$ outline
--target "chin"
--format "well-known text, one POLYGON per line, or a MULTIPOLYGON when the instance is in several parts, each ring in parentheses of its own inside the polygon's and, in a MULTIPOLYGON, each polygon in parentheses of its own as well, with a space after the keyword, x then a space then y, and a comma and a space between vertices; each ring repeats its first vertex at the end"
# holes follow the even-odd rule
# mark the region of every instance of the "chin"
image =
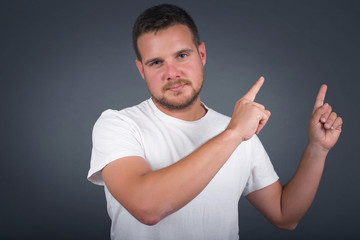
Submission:
MULTIPOLYGON (((194 96, 191 96, 181 100, 182 99, 172 100, 164 97, 159 99, 154 97, 153 98, 156 102, 165 108, 169 109, 170 110, 180 110, 185 109, 192 105, 195 101, 197 98, 199 94, 195 94, 194 96)), ((176 98, 178 98, 177 96, 176 98)))

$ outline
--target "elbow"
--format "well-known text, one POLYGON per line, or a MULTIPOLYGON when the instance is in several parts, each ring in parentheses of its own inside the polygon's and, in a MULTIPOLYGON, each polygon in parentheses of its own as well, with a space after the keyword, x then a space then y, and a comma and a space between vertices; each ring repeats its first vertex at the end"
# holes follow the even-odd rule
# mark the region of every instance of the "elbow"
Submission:
POLYGON ((295 230, 298 224, 298 222, 285 222, 287 223, 282 223, 274 224, 276 227, 282 230, 288 231, 292 231, 295 230))
POLYGON ((137 218, 141 223, 149 226, 153 226, 157 224, 159 222, 160 222, 161 219, 159 219, 154 217, 146 216, 139 216, 141 217, 137 217, 137 218))
POLYGON ((139 210, 134 214, 133 215, 137 220, 146 225, 151 226, 155 225, 162 220, 162 218, 156 214, 148 212, 149 211, 143 210, 139 210))
POLYGON ((165 211, 160 208, 143 206, 138 208, 133 215, 137 220, 146 225, 151 226, 155 225, 168 215, 165 211))

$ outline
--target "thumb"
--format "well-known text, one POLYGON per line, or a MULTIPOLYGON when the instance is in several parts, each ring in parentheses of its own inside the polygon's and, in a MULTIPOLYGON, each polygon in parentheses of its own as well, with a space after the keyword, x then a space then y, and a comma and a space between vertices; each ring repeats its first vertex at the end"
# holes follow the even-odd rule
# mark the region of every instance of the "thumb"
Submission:
POLYGON ((310 119, 311 126, 312 125, 314 125, 321 121, 320 120, 321 116, 328 110, 329 106, 329 104, 325 103, 325 104, 321 106, 316 109, 314 109, 314 111, 310 119))

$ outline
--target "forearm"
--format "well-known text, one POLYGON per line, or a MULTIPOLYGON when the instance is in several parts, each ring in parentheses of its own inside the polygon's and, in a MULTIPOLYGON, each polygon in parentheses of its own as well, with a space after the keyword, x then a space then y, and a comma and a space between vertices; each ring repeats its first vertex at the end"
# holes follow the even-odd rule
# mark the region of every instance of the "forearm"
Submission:
POLYGON ((155 171, 150 171, 135 179, 130 187, 132 196, 128 198, 133 200, 128 206, 135 217, 148 224, 154 224, 163 218, 181 208, 197 196, 206 186, 221 168, 239 144, 239 142, 235 141, 230 131, 225 131, 207 142, 192 153, 171 166, 155 171))
POLYGON ((298 168, 293 178, 283 187, 278 181, 262 189, 253 192, 247 195, 247 199, 271 222, 276 226, 282 229, 290 230, 294 229, 311 204, 318 188, 323 171, 326 157, 329 151, 335 144, 340 136, 342 125, 342 121, 341 117, 337 117, 337 115, 328 104, 324 104, 325 95, 327 89, 327 85, 322 85, 317 96, 312 114, 309 121, 309 143, 303 155, 298 168))
POLYGON ((284 186, 281 199, 281 207, 282 217, 285 222, 293 222, 297 223, 303 216, 310 206, 314 198, 320 182, 324 167, 326 157, 328 152, 318 147, 309 144, 306 149, 303 155, 298 168, 293 178, 284 186))
POLYGON ((158 222, 163 218, 184 206, 197 196, 208 184, 229 158, 239 144, 243 141, 250 139, 255 133, 259 133, 266 123, 271 113, 261 104, 254 102, 255 97, 261 86, 264 79, 260 78, 248 92, 235 105, 234 112, 227 129, 201 146, 192 153, 170 166, 154 172, 142 157, 125 157, 107 165, 102 171, 102 175, 106 185, 113 196, 135 217, 142 222, 150 225, 158 222))

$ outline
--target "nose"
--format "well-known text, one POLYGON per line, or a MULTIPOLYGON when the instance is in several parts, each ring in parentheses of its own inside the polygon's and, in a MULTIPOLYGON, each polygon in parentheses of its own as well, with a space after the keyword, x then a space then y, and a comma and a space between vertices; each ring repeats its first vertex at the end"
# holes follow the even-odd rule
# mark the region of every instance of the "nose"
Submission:
POLYGON ((180 75, 180 70, 178 66, 175 65, 177 64, 171 63, 167 63, 166 65, 165 76, 166 80, 176 80, 180 78, 181 74, 180 75))

